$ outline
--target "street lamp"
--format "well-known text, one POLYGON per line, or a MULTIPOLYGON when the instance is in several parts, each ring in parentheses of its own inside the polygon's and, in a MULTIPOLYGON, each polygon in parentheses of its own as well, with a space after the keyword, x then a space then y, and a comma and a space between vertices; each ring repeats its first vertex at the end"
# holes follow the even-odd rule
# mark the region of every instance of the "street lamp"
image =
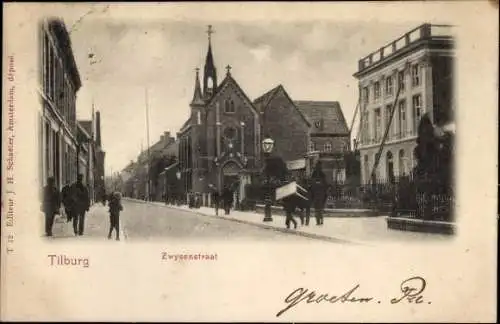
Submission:
POLYGON ((268 165, 270 153, 272 152, 274 145, 274 141, 270 138, 265 138, 262 142, 262 147, 265 157, 266 163, 265 170, 266 174, 267 186, 265 202, 265 213, 263 221, 265 222, 269 222, 273 220, 271 215, 272 191, 270 183, 270 175, 268 165))
POLYGON ((176 177, 178 181, 176 186, 175 199, 176 200, 175 202, 178 206, 181 204, 181 200, 183 188, 181 188, 181 174, 180 170, 177 170, 176 173, 176 177))

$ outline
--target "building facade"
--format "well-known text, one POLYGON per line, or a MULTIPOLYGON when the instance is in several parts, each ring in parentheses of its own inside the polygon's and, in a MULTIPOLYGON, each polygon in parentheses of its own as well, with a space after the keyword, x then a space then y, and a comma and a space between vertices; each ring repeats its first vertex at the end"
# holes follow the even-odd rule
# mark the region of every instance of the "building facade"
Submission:
POLYGON ((350 150, 350 135, 348 127, 339 102, 333 101, 295 101, 294 103, 310 122, 309 153, 316 155, 315 161, 320 161, 328 183, 344 182, 346 179, 346 169, 345 156, 350 150))
POLYGON ((78 173, 82 174, 83 178, 83 183, 87 184, 89 188, 89 192, 93 187, 93 148, 92 137, 90 131, 89 133, 87 122, 78 121, 77 130, 77 138, 80 144, 80 146, 77 152, 77 156, 79 156, 78 167, 77 166, 78 173))
POLYGON ((310 123, 292 101, 282 85, 277 86, 256 99, 251 101, 231 73, 231 67, 227 65, 224 79, 219 85, 209 32, 209 43, 205 62, 202 88, 200 84, 200 74, 196 72, 193 98, 190 104, 190 117, 182 127, 178 134, 179 142, 179 167, 185 192, 209 192, 209 185, 212 184, 218 188, 231 187, 236 191, 238 200, 244 199, 244 186, 252 182, 252 177, 262 174, 263 165, 262 140, 269 135, 274 141, 274 150, 272 154, 281 157, 284 161, 304 158, 308 148, 310 123))
POLYGON ((387 180, 410 174, 416 165, 415 151, 418 125, 422 115, 428 113, 434 125, 441 126, 450 122, 453 118, 453 68, 454 44, 451 26, 423 24, 358 61, 358 71, 353 75, 359 80, 360 104, 360 137, 357 141, 359 145, 362 182, 367 183, 371 180, 371 175, 386 129, 388 129, 387 135, 375 174, 377 180, 387 180), (394 106, 394 113, 391 121, 391 113, 394 106))
POLYGON ((58 19, 45 19, 39 23, 39 91, 40 105, 38 110, 39 126, 38 132, 39 146, 39 171, 40 187, 45 186, 48 177, 54 177, 56 186, 60 189, 64 184, 76 181, 77 169, 77 144, 76 95, 82 84, 72 51, 70 38, 64 22, 58 19))

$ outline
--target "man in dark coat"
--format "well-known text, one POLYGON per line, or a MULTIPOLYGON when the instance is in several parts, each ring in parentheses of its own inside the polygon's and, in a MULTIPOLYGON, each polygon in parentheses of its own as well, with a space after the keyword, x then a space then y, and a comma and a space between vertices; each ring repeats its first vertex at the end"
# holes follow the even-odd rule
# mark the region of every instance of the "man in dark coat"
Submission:
POLYGON ((311 185, 311 192, 312 204, 315 210, 316 225, 323 225, 323 212, 324 206, 326 202, 327 196, 327 186, 326 177, 322 170, 321 164, 319 161, 311 177, 312 182, 311 185))
POLYGON ((90 199, 88 191, 86 187, 82 182, 83 176, 82 174, 78 174, 77 178, 77 182, 73 184, 71 189, 74 201, 75 201, 74 210, 73 227, 75 235, 83 235, 84 229, 84 225, 85 213, 89 210, 90 204, 90 199))
POLYGON ((113 229, 115 230, 116 240, 120 240, 119 231, 120 233, 119 224, 120 213, 123 209, 123 206, 121 202, 121 192, 116 192, 108 195, 108 202, 110 217, 110 227, 108 235, 108 239, 111 239, 113 229))
POLYGON ((211 197, 214 207, 216 216, 218 216, 218 210, 220 206, 220 200, 221 196, 219 192, 216 187, 212 184, 210 184, 209 187, 211 191, 211 197))
POLYGON ((226 186, 224 189, 223 193, 223 197, 225 214, 228 215, 230 214, 230 210, 233 203, 233 193, 230 189, 230 188, 226 186))
POLYGON ((297 204, 296 198, 292 196, 289 196, 284 198, 282 202, 283 204, 284 209, 286 213, 286 218, 285 223, 287 228, 289 229, 290 227, 290 223, 291 221, 294 225, 295 230, 297 227, 297 221, 293 218, 293 214, 295 211, 297 204))
POLYGON ((53 177, 49 177, 47 183, 48 184, 44 187, 43 194, 43 211, 45 215, 45 231, 47 236, 52 236, 52 229, 54 221, 55 215, 59 214, 60 202, 60 195, 58 190, 55 186, 55 180, 53 177))
POLYGON ((305 196, 308 200, 306 201, 302 200, 300 205, 301 211, 300 217, 301 223, 301 225, 304 225, 309 226, 310 216, 310 210, 312 202, 311 187, 308 180, 303 178, 300 182, 300 184, 307 192, 305 196))
POLYGON ((73 217, 74 202, 71 193, 71 186, 69 182, 63 187, 61 194, 62 198, 62 203, 63 203, 67 219, 67 222, 71 221, 73 217))

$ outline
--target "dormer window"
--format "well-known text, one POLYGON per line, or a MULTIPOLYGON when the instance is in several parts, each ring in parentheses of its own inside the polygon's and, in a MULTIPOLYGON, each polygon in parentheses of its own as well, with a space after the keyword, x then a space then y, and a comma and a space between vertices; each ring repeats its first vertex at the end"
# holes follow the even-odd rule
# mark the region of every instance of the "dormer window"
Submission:
POLYGON ((234 101, 232 100, 226 100, 225 103, 225 113, 235 113, 235 108, 234 101))

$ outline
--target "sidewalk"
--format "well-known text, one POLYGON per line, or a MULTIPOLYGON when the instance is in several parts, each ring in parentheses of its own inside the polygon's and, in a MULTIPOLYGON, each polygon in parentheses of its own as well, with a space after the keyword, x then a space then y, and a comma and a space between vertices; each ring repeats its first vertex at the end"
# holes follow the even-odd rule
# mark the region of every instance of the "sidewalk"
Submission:
POLYGON ((387 216, 347 217, 334 217, 324 218, 324 225, 320 226, 315 225, 315 217, 311 216, 309 226, 301 226, 299 217, 294 217, 298 224, 297 229, 286 229, 285 222, 285 216, 273 214, 273 222, 263 222, 263 214, 253 212, 231 211, 230 215, 225 215, 223 209, 219 209, 219 216, 215 216, 215 211, 213 208, 203 207, 196 209, 191 209, 186 206, 177 206, 167 205, 161 202, 149 202, 125 198, 130 201, 153 204, 167 208, 187 211, 209 217, 215 217, 223 219, 247 224, 286 233, 291 234, 338 243, 347 243, 365 245, 378 245, 382 243, 421 242, 438 241, 449 241, 448 236, 437 234, 409 232, 388 229, 386 220, 387 216))
MULTIPOLYGON (((107 231, 109 227, 108 220, 107 207, 102 205, 101 203, 94 203, 89 209, 85 216, 85 227, 83 236, 78 236, 79 240, 87 238, 107 238, 107 231)), ((53 238, 57 239, 62 238, 76 238, 76 237, 73 231, 73 221, 67 222, 66 215, 56 215, 53 228, 53 238)), ((125 238, 122 232, 121 230, 121 236, 125 238)))

